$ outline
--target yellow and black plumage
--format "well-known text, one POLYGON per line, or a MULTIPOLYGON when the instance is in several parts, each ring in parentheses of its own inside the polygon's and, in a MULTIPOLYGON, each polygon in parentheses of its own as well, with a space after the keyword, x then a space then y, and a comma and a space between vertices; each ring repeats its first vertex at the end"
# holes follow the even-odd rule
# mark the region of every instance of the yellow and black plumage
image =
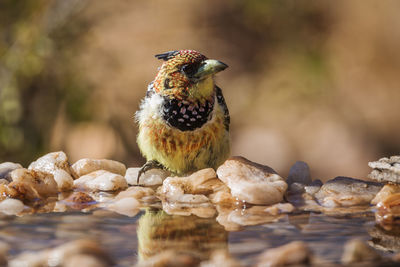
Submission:
POLYGON ((179 50, 156 55, 158 59, 164 60, 154 81, 149 84, 146 96, 142 101, 136 116, 139 126, 137 141, 141 152, 148 162, 147 167, 161 166, 176 174, 181 175, 209 167, 216 168, 226 160, 230 153, 229 123, 230 119, 228 110, 221 89, 215 85, 214 77, 216 73, 225 69, 227 65, 217 60, 208 59, 197 51, 191 50, 179 50))

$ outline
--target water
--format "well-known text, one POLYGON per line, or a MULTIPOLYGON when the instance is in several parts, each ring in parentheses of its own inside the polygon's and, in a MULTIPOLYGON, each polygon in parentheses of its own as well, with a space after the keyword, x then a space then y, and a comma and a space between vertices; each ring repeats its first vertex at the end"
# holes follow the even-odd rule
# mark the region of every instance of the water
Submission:
MULTIPOLYGON (((375 234, 383 231, 380 227, 375 225, 373 213, 365 213, 354 215, 327 216, 322 214, 308 213, 284 216, 276 222, 261 225, 244 227, 242 231, 228 232, 213 218, 199 218, 195 216, 172 216, 160 211, 148 209, 131 218, 104 210, 95 210, 87 213, 77 212, 50 213, 27 215, 21 217, 5 216, 0 220, 0 240, 11 245, 11 257, 25 251, 36 251, 56 246, 72 240, 87 238, 98 240, 119 266, 131 266, 140 259, 144 259, 156 254, 165 249, 172 249, 189 251, 203 259, 207 259, 212 251, 219 249, 226 249, 235 258, 241 261, 244 265, 249 266, 254 263, 257 256, 266 249, 283 245, 296 240, 301 240, 307 243, 314 254, 322 263, 339 263, 343 250, 344 244, 350 239, 357 238, 382 248, 382 241, 375 234)), ((380 251, 383 256, 390 257, 393 253, 380 251)))

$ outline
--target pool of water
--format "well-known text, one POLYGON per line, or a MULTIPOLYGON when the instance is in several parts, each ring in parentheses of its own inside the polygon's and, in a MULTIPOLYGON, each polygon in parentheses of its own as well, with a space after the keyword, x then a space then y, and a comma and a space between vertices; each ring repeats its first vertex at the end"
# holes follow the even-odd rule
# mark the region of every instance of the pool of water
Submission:
MULTIPOLYGON (((384 246, 376 233, 384 231, 375 224, 373 212, 350 215, 330 216, 314 213, 305 213, 294 215, 285 215, 275 222, 261 225, 244 227, 241 231, 228 232, 213 218, 201 218, 194 216, 183 216, 169 215, 162 211, 154 209, 148 209, 133 217, 129 217, 103 210, 96 210, 86 213, 78 212, 48 213, 19 216, 3 216, 0 221, 0 240, 9 244, 11 248, 10 253, 12 257, 26 251, 37 251, 59 245, 69 241, 84 238, 96 239, 109 253, 118 266, 131 266, 139 260, 145 259, 166 249, 172 249, 189 251, 203 259, 207 259, 212 251, 219 249, 226 249, 232 257, 237 259, 246 266, 251 266, 259 254, 266 249, 286 244, 292 241, 299 240, 306 242, 319 262, 326 263, 340 263, 344 245, 349 239, 357 238, 366 242, 375 247, 380 247, 379 253, 386 257, 390 257, 394 253, 383 250, 384 246)), ((390 250, 397 250, 395 245, 390 250)))

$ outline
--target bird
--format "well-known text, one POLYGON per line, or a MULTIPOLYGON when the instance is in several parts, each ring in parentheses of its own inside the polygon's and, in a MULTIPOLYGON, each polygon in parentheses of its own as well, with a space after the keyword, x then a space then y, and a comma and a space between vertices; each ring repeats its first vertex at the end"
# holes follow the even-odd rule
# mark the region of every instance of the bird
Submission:
POLYGON ((142 173, 154 168, 165 169, 178 176, 182 176, 206 168, 216 168, 224 162, 230 155, 230 138, 229 134, 230 116, 221 88, 215 85, 215 74, 226 69, 228 65, 218 60, 208 58, 195 50, 175 50, 155 55, 156 58, 163 61, 154 80, 148 85, 146 95, 142 100, 139 109, 135 115, 139 128, 137 139, 137 143, 142 155, 146 158, 147 162, 141 167, 137 178, 138 182, 142 173))

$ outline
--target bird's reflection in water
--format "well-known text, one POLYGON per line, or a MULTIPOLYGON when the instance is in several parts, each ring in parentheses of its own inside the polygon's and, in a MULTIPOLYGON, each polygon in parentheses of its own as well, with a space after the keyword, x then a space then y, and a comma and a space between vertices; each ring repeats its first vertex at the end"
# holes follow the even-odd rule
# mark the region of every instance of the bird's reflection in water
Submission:
POLYGON ((221 225, 216 222, 215 218, 200 218, 196 216, 183 216, 169 215, 161 210, 148 209, 145 213, 139 220, 137 233, 138 239, 138 250, 139 262, 145 260, 166 250, 172 250, 176 252, 190 253, 201 260, 208 259, 210 255, 213 251, 222 249, 227 251, 228 245, 228 233, 221 225))

